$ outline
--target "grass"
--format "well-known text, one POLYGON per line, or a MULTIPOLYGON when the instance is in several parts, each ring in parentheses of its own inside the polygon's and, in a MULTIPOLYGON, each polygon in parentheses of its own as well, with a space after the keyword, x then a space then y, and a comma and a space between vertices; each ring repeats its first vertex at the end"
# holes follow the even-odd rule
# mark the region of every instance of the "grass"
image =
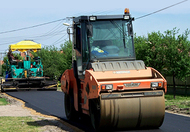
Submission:
POLYGON ((3 132, 40 132, 40 128, 39 130, 40 126, 30 117, 0 117, 0 131, 3 132))
POLYGON ((58 84, 57 89, 57 91, 62 91, 61 88, 61 84, 59 80, 57 83, 58 84))
POLYGON ((57 91, 62 91, 61 88, 62 87, 57 87, 57 91))
MULTIPOLYGON (((14 117, 4 116, 0 116, 0 132, 40 132, 43 130, 40 130, 41 126, 37 124, 35 120, 28 116, 29 117, 14 117)), ((0 106, 2 105, 6 105, 10 103, 5 99, 7 98, 4 98, 0 97, 0 106)))
POLYGON ((1 98, 0 96, 0 107, 1 105, 5 105, 9 104, 5 98, 1 98))
POLYGON ((166 100, 165 103, 166 106, 170 106, 174 105, 178 107, 179 108, 190 108, 190 96, 188 96, 176 95, 176 99, 174 99, 173 95, 169 94, 166 94, 165 97, 166 100))

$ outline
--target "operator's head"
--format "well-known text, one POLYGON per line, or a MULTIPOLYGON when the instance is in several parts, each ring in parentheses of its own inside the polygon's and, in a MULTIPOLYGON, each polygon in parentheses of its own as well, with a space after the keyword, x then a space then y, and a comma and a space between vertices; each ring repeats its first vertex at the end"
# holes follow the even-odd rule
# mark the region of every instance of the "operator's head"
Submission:
POLYGON ((12 53, 12 51, 13 50, 9 49, 9 53, 12 53))

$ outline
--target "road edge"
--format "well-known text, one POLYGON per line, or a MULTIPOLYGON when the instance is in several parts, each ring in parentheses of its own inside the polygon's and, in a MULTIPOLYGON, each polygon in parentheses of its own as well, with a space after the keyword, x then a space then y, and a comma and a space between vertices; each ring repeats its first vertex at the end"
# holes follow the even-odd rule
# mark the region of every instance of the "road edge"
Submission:
POLYGON ((43 117, 52 119, 56 120, 66 126, 77 132, 82 132, 84 131, 70 124, 55 116, 51 116, 43 114, 39 112, 37 112, 33 109, 25 106, 25 102, 22 100, 15 97, 9 95, 5 93, 1 93, 4 94, 6 96, 7 96, 15 100, 20 102, 22 104, 21 107, 30 111, 32 115, 40 116, 43 117))

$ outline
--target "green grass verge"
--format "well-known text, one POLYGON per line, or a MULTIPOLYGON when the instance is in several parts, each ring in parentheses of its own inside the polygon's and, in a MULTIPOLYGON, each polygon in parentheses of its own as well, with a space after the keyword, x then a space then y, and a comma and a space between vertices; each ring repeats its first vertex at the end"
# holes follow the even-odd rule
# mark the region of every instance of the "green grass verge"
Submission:
POLYGON ((62 91, 61 88, 62 87, 57 87, 57 91, 62 91))
POLYGON ((0 96, 0 105, 5 105, 9 104, 5 98, 1 98, 0 96))
POLYGON ((188 96, 176 95, 176 99, 174 99, 173 95, 169 94, 166 94, 165 97, 166 101, 165 102, 165 106, 170 106, 174 105, 178 107, 179 108, 190 108, 190 96, 188 96))
POLYGON ((39 131, 40 126, 30 117, 0 117, 0 132, 40 132, 40 129, 39 131))

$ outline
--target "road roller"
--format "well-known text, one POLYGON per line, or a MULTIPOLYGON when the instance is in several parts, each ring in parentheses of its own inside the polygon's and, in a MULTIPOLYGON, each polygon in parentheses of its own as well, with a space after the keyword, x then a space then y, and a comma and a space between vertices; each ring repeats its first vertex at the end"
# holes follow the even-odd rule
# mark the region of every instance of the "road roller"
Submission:
POLYGON ((106 128, 120 129, 153 128, 159 128, 163 122, 165 114, 165 101, 164 96, 167 91, 167 81, 157 70, 151 67, 146 67, 144 62, 141 60, 136 60, 133 38, 133 30, 132 23, 134 19, 130 14, 128 9, 126 8, 123 15, 103 15, 81 16, 73 18, 73 23, 70 27, 73 35, 72 68, 67 70, 62 74, 61 81, 61 88, 64 93, 64 103, 66 116, 68 120, 74 120, 78 119, 80 115, 89 115, 92 125, 95 130, 100 130, 106 128))

